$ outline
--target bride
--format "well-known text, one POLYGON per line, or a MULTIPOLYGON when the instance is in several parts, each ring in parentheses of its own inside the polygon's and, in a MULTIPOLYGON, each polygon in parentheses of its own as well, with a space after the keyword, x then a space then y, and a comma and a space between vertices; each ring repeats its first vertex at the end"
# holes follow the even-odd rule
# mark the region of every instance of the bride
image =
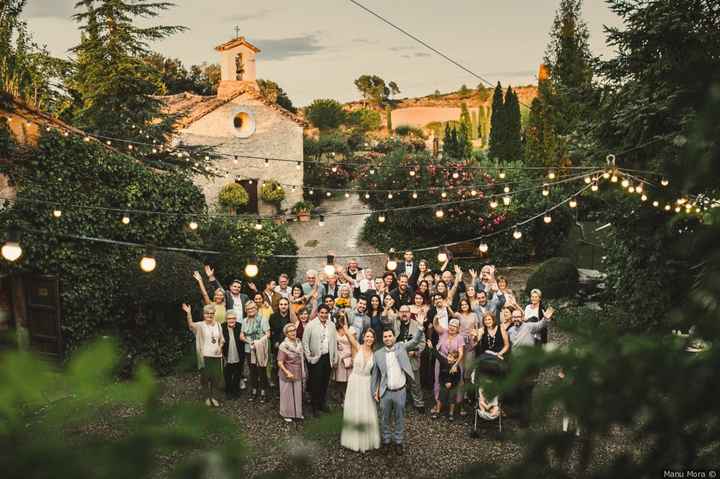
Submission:
POLYGON ((374 364, 373 345, 375 341, 375 335, 373 330, 369 328, 363 336, 363 344, 359 345, 353 334, 348 331, 347 324, 342 325, 346 335, 350 341, 353 358, 353 368, 348 380, 344 404, 343 425, 341 436, 341 445, 352 450, 362 452, 380 447, 380 440, 379 425, 376 405, 371 392, 371 375, 374 364))

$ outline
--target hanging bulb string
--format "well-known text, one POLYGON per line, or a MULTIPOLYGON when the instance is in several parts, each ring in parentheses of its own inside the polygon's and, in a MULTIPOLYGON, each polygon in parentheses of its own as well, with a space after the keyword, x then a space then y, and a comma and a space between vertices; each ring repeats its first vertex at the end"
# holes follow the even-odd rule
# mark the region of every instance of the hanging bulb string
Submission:
MULTIPOLYGON (((517 228, 537 219, 547 213, 557 209, 588 189, 590 185, 586 185, 579 190, 552 207, 544 210, 538 214, 505 228, 483 235, 459 241, 432 246, 412 249, 416 252, 430 251, 493 237, 517 228)), ((43 231, 27 228, 19 228, 23 231, 39 235, 52 235, 56 237, 75 240, 93 242, 145 249, 147 244, 124 241, 88 236, 43 231)), ((153 250, 162 251, 216 255, 228 254, 229 252, 188 248, 183 248, 167 246, 153 246, 153 250)), ((292 255, 274 254, 272 255, 255 255, 264 258, 291 259, 326 259, 328 255, 292 255)), ((335 258, 353 258, 385 257, 386 253, 353 253, 349 254, 335 254, 335 258)), ((241 256, 248 259, 254 255, 241 256)))
MULTIPOLYGON (((668 188, 658 184, 641 177, 633 175, 629 173, 625 175, 629 177, 636 181, 652 188, 658 191, 663 191, 668 188)), ((682 195, 694 201, 702 201, 701 195, 695 194, 686 194, 682 195)), ((715 207, 720 206, 720 199, 713 199, 706 197, 704 197, 709 205, 715 205, 715 207)))
MULTIPOLYGON (((20 198, 0 197, 4 201, 12 203, 26 202, 56 206, 60 209, 67 209, 71 210, 78 209, 101 211, 124 214, 140 214, 174 216, 185 218, 205 217, 214 218, 261 219, 272 219, 272 215, 265 217, 251 214, 239 215, 233 215, 225 213, 206 213, 173 211, 151 210, 71 204, 63 204, 58 202, 28 198, 20 198)), ((393 211, 410 211, 462 204, 507 196, 509 193, 496 193, 491 195, 427 204, 423 204, 375 210, 361 210, 339 211, 323 213, 324 217, 342 217, 366 215, 371 215, 377 213, 385 213, 393 211)), ((510 194, 527 192, 561 184, 577 181, 585 178, 587 173, 540 185, 516 190, 510 194)), ((605 170, 597 170, 589 174, 601 173, 605 170)))

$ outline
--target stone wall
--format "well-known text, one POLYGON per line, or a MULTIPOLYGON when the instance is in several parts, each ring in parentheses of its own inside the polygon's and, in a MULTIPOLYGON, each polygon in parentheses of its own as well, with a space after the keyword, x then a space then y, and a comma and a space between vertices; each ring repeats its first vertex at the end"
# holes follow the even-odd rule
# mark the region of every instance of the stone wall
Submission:
MULTIPOLYGON (((229 178, 211 178, 197 177, 194 181, 204 192, 208 205, 212 208, 217 207, 217 200, 220 189, 237 175, 240 179, 275 180, 285 185, 295 185, 297 190, 293 192, 291 186, 285 186, 286 197, 280 208, 288 210, 298 201, 302 200, 303 171, 302 167, 303 155, 303 127, 260 101, 243 95, 235 99, 202 118, 180 132, 182 141, 188 144, 215 146, 218 153, 231 155, 227 157, 217 160, 216 166, 231 173, 229 178), (233 124, 233 118, 238 111, 249 112, 255 121, 255 132, 249 138, 240 138, 233 124), (268 167, 262 159, 238 158, 236 164, 232 155, 243 155, 287 159, 294 162, 270 161, 268 167), (301 163, 299 170, 296 162, 301 163)), ((274 206, 258 199, 260 214, 267 215, 276 213, 274 206)))

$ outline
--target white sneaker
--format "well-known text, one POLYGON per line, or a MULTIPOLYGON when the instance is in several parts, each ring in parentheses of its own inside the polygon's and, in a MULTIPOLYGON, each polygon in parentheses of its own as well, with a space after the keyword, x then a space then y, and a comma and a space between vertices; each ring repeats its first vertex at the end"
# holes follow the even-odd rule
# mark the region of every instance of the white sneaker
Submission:
POLYGON ((210 398, 206 398, 205 402, 206 406, 210 406, 212 405, 211 402, 210 398))
POLYGON ((288 417, 285 417, 283 418, 286 423, 292 423, 293 421, 293 419, 288 417))
POLYGON ((220 405, 218 401, 214 398, 209 399, 214 407, 219 407, 220 405))
POLYGON ((246 388, 246 380, 244 379, 241 380, 240 388, 241 390, 245 390, 246 388))

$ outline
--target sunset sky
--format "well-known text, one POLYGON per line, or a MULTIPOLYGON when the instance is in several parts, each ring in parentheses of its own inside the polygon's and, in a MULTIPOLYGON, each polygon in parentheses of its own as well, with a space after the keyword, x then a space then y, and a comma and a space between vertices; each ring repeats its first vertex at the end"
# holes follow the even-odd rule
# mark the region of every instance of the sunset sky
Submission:
MULTIPOLYGON (((275 80, 286 90, 295 104, 302 107, 316 98, 334 98, 345 102, 359 97, 352 81, 362 74, 376 74, 387 80, 395 80, 402 91, 400 97, 428 95, 437 89, 444 92, 456 89, 463 83, 475 88, 479 81, 380 21, 346 0, 265 0, 256 4, 234 0, 177 0, 176 5, 152 23, 187 25, 189 30, 153 45, 154 49, 167 56, 180 58, 186 66, 203 62, 216 62, 218 57, 212 47, 233 38, 235 25, 240 26, 240 33, 262 50, 257 59, 258 77, 275 80)), ((558 0, 459 0, 444 2, 425 0, 360 0, 364 5, 414 34, 490 81, 516 85, 533 83, 547 43, 558 0)), ((79 32, 71 17, 76 0, 30 0, 24 14, 37 41, 48 46, 54 55, 65 57, 68 49, 79 42, 79 32)), ((613 53, 605 44, 604 25, 617 26, 618 20, 602 0, 585 1, 583 16, 589 26, 592 52, 608 57, 613 53)))

